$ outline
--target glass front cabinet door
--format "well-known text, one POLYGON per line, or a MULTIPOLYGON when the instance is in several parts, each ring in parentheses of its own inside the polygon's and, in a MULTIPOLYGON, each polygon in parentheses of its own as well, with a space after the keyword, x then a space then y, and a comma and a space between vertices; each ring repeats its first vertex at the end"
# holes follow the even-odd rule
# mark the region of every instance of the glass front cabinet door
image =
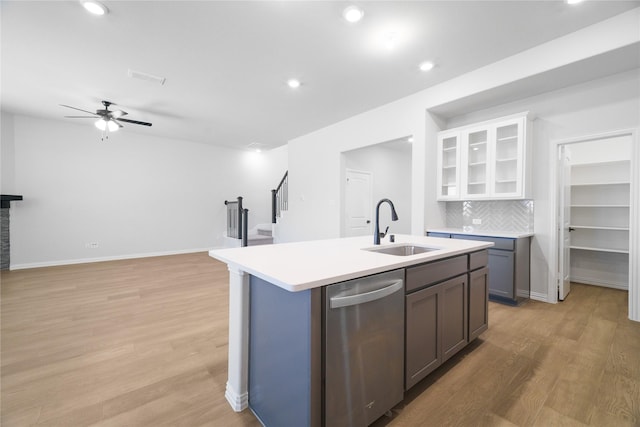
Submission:
POLYGON ((496 124, 494 130, 495 134, 494 141, 493 176, 491 194, 497 198, 509 198, 518 197, 523 195, 523 185, 525 180, 523 167, 525 158, 524 145, 524 134, 525 122, 524 118, 519 118, 496 124))
POLYGON ((437 167, 438 174, 437 177, 437 196, 438 200, 455 200, 459 199, 461 195, 460 188, 460 140, 458 132, 439 132, 437 142, 438 146, 437 167))
POLYGON ((483 128, 464 133, 465 139, 465 159, 463 163, 465 165, 463 179, 464 185, 464 194, 467 199, 483 198, 488 196, 490 188, 489 173, 489 128, 483 128))

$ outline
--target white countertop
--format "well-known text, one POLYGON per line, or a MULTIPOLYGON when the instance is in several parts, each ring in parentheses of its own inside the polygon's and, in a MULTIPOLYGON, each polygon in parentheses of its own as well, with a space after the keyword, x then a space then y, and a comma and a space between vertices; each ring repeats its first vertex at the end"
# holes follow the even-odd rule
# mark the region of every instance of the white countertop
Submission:
POLYGON ((214 249, 209 252, 210 256, 238 269, 258 277, 289 291, 300 291, 412 265, 437 260, 455 255, 483 249, 493 246, 490 242, 473 241, 406 235, 396 235, 396 243, 389 243, 386 237, 381 246, 396 246, 406 243, 439 248, 438 250, 410 256, 397 256, 367 251, 361 249, 374 247, 372 236, 334 239, 221 249, 214 249))
POLYGON ((503 238, 510 238, 515 239, 519 238, 530 237, 535 234, 532 232, 511 232, 503 231, 483 230, 465 231, 464 229, 454 228, 429 228, 427 232, 447 233, 454 234, 460 234, 476 236, 498 237, 503 238))

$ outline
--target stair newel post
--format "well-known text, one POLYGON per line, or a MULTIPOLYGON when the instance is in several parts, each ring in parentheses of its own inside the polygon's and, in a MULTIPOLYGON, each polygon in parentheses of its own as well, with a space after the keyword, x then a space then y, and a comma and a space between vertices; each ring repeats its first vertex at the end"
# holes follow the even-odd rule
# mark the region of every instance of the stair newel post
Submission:
POLYGON ((242 247, 244 247, 248 246, 248 209, 242 209, 242 219, 243 217, 242 224, 242 247))
POLYGON ((243 237, 243 208, 242 203, 243 197, 239 196, 238 198, 237 196, 238 208, 238 213, 237 211, 238 219, 238 238, 242 239, 243 237))
POLYGON ((272 196, 271 194, 272 206, 272 223, 276 224, 277 220, 277 190, 273 189, 271 190, 272 196))

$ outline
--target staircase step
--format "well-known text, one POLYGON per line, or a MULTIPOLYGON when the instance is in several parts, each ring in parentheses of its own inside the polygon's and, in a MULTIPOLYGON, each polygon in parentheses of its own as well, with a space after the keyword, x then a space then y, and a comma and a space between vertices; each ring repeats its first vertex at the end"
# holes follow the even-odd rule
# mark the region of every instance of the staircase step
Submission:
POLYGON ((260 224, 256 226, 256 231, 258 235, 265 236, 272 236, 272 225, 270 224, 260 224))
POLYGON ((248 246, 253 246, 269 244, 273 244, 273 237, 264 235, 256 234, 252 234, 254 235, 248 235, 247 242, 248 246))

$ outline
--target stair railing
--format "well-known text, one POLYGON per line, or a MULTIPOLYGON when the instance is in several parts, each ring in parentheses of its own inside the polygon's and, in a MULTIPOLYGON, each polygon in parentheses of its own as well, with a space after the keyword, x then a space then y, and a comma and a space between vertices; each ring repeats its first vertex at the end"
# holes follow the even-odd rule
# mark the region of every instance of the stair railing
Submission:
POLYGON ((277 223, 277 218, 281 218, 281 212, 288 210, 288 171, 286 171, 284 175, 276 189, 272 190, 272 223, 277 223))
POLYGON ((233 238, 242 239, 242 247, 247 246, 248 242, 247 238, 248 232, 248 209, 243 208, 242 202, 243 198, 239 196, 236 201, 226 201, 224 202, 227 207, 227 236, 233 238))

